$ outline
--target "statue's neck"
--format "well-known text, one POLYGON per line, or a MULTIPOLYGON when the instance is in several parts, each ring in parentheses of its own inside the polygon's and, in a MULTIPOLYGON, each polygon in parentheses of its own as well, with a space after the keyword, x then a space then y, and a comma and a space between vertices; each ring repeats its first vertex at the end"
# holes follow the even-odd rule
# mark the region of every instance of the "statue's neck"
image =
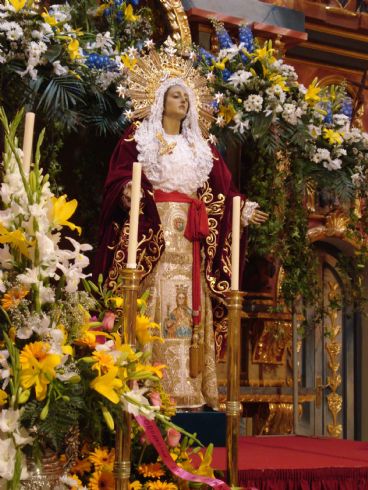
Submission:
POLYGON ((175 135, 180 134, 180 131, 181 121, 177 119, 170 118, 164 115, 163 117, 162 124, 164 130, 166 134, 171 135, 175 135))

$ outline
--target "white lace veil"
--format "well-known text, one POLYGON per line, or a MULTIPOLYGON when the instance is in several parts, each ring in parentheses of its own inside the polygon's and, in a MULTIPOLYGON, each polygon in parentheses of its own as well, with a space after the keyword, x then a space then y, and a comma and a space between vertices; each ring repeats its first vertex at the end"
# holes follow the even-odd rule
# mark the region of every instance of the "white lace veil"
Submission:
POLYGON ((164 134, 162 124, 162 120, 164 108, 164 98, 167 91, 170 87, 178 85, 186 91, 189 97, 189 110, 182 124, 182 134, 188 142, 192 149, 198 170, 199 175, 203 175, 207 178, 213 166, 213 159, 211 150, 208 144, 203 137, 198 122, 198 115, 196 107, 196 101, 194 93, 185 83, 182 79, 178 78, 165 80, 157 91, 155 101, 152 106, 150 116, 144 120, 135 132, 135 140, 137 144, 138 154, 138 159, 142 164, 143 171, 149 178, 149 174, 158 175, 160 168, 160 161, 159 154, 160 144, 156 136, 158 132, 164 134))

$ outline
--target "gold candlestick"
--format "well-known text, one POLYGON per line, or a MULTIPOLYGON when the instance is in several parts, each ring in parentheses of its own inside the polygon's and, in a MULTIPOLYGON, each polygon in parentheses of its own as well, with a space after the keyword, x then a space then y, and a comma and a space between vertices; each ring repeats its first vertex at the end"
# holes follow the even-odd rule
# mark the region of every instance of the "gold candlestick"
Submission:
POLYGON ((241 345, 241 322, 243 298, 246 293, 236 290, 231 290, 226 293, 227 298, 228 316, 227 356, 227 396, 226 407, 227 427, 226 436, 228 483, 232 486, 238 486, 238 443, 240 427, 240 414, 241 410, 240 401, 240 367, 241 345))
MULTIPOLYGON (((121 292, 124 301, 123 305, 124 311, 120 334, 123 343, 127 343, 134 349, 136 342, 135 332, 137 309, 137 302, 139 285, 143 272, 132 268, 125 268, 121 274, 122 279, 121 292)), ((130 477, 131 463, 131 429, 132 421, 131 414, 123 411, 122 420, 117 421, 116 428, 114 473, 115 483, 115 490, 128 490, 130 477)))

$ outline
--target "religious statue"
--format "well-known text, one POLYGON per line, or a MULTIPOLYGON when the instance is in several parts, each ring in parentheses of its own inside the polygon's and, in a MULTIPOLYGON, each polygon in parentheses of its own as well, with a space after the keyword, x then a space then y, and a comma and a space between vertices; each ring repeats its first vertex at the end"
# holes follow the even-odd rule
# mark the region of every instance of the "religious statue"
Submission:
MULTIPOLYGON (((104 274, 108 285, 114 286, 126 262, 129 237, 129 203, 133 161, 142 162, 142 193, 138 237, 137 265, 144 273, 141 289, 150 291, 147 313, 152 320, 160 324, 164 341, 155 343, 152 354, 154 362, 164 363, 167 367, 163 382, 166 391, 175 399, 178 408, 195 409, 206 405, 216 408, 218 403, 213 312, 213 305, 223 305, 223 293, 229 289, 232 203, 232 197, 239 195, 232 182, 230 173, 219 152, 206 139, 212 118, 210 107, 212 98, 205 79, 198 72, 190 61, 171 53, 152 51, 140 59, 130 76, 127 92, 133 103, 132 119, 142 120, 131 125, 120 140, 112 156, 104 189, 100 241, 96 269, 104 274)), ((257 203, 248 202, 243 196, 242 219, 244 226, 251 222, 259 224, 268 216, 258 209, 257 203)), ((221 349, 223 333, 218 337, 216 349, 221 349)))

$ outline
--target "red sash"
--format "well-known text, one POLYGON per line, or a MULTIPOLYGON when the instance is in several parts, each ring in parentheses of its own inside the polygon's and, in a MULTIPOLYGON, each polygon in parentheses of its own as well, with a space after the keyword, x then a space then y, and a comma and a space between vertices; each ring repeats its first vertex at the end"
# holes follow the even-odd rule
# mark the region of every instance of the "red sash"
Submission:
POLYGON ((193 325, 199 325, 201 317, 201 298, 200 275, 200 241, 206 238, 209 234, 208 216, 204 202, 198 199, 194 199, 185 194, 176 191, 170 192, 165 192, 157 189, 154 194, 154 198, 156 202, 175 202, 190 203, 187 222, 184 234, 185 238, 193 243, 193 261, 192 284, 192 295, 193 325))

